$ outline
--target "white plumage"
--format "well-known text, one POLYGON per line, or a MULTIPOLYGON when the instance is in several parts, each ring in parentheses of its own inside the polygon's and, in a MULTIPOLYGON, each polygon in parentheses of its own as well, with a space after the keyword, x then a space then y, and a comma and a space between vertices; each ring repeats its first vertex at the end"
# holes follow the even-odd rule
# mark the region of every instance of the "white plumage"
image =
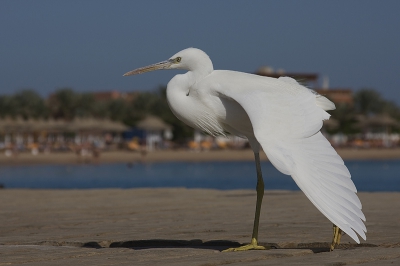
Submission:
POLYGON ((333 223, 340 228, 358 243, 357 233, 365 240, 366 227, 363 222, 365 218, 361 210, 361 204, 356 194, 356 188, 351 180, 349 172, 343 161, 320 131, 323 121, 331 116, 325 111, 335 109, 334 103, 308 89, 290 77, 272 78, 259 76, 235 71, 213 70, 212 62, 202 50, 189 48, 177 53, 168 60, 128 72, 124 75, 134 75, 158 69, 188 69, 188 73, 177 75, 167 84, 167 97, 171 110, 182 122, 215 136, 229 133, 247 138, 257 158, 261 146, 271 162, 279 171, 292 177, 299 187, 316 207, 333 223))

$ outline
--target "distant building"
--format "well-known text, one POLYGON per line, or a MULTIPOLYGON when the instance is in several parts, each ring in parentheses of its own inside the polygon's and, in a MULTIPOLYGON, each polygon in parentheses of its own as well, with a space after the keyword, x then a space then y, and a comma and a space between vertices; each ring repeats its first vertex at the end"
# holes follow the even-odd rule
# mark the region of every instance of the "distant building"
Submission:
POLYGON ((326 97, 336 104, 337 105, 346 105, 353 106, 354 102, 352 90, 350 89, 345 89, 339 88, 341 89, 315 89, 316 92, 326 97))
MULTIPOLYGON (((132 101, 141 93, 139 92, 122 92, 114 90, 112 91, 105 91, 87 92, 92 95, 95 101, 100 102, 102 102, 112 100, 122 99, 128 101, 132 101)), ((55 93, 49 95, 48 101, 51 101, 55 99, 56 95, 55 93)))
POLYGON ((131 101, 135 99, 139 93, 140 92, 127 92, 129 93, 124 92, 114 91, 116 90, 112 91, 103 91, 93 92, 92 94, 95 100, 98 101, 106 101, 119 99, 123 99, 129 101, 131 101))
POLYGON ((318 83, 319 75, 315 73, 292 73, 281 70, 274 71, 273 68, 266 66, 260 68, 254 73, 258 75, 271 77, 276 78, 283 76, 287 76, 293 78, 303 85, 314 90, 318 93, 328 98, 337 105, 347 105, 352 106, 354 103, 352 90, 347 88, 329 88, 329 81, 327 77, 324 78, 323 83, 323 88, 319 88, 318 83))
POLYGON ((273 77, 274 78, 278 78, 282 76, 292 77, 300 83, 310 88, 316 88, 318 83, 318 74, 314 73, 295 73, 285 72, 284 70, 280 69, 276 71, 273 70, 273 68, 267 66, 263 66, 258 69, 255 73, 255 74, 263 76, 273 77))

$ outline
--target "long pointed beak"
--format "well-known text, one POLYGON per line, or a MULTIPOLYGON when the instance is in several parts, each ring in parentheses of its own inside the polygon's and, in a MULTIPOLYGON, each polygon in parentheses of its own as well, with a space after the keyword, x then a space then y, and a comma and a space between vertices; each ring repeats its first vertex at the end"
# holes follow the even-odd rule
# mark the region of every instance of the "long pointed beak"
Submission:
POLYGON ((158 63, 143 67, 130 71, 124 74, 123 76, 127 76, 141 74, 147 72, 163 69, 167 69, 171 66, 172 62, 170 60, 166 60, 158 63))

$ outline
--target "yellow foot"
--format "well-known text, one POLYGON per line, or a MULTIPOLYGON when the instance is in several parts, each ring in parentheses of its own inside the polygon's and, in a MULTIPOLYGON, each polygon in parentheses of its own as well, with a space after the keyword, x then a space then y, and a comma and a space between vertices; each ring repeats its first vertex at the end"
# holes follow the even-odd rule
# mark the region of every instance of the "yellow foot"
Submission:
POLYGON ((266 247, 258 245, 256 240, 254 239, 252 239, 252 243, 247 245, 242 246, 235 248, 231 248, 221 251, 224 252, 240 251, 255 250, 266 250, 270 249, 270 247, 266 247))
POLYGON ((340 243, 342 232, 342 230, 334 224, 333 225, 333 239, 330 247, 330 251, 333 251, 340 243))

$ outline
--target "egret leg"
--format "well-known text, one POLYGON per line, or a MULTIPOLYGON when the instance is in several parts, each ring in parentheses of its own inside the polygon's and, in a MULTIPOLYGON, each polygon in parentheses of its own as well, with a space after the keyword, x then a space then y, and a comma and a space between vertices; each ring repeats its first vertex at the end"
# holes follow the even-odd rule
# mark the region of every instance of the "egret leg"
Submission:
POLYGON ((342 232, 342 231, 339 227, 334 224, 333 225, 333 239, 330 247, 330 251, 333 251, 340 243, 342 232))
POLYGON ((259 221, 262 201, 264 193, 264 183, 261 171, 259 153, 253 153, 255 154, 255 158, 257 174, 257 185, 256 189, 257 193, 257 198, 255 215, 251 243, 237 248, 230 248, 223 251, 234 251, 257 250, 265 250, 270 248, 258 245, 258 237, 259 221))

